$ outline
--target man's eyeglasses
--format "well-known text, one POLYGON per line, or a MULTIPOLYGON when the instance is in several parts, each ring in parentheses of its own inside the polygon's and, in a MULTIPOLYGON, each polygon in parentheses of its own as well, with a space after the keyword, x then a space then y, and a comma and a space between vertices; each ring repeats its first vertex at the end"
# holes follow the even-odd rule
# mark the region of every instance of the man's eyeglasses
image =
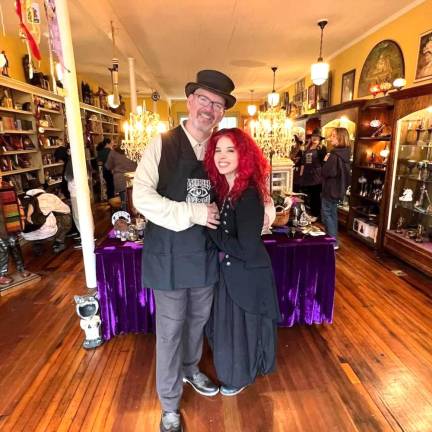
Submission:
POLYGON ((203 95, 194 92, 194 96, 196 96, 199 104, 204 107, 209 107, 207 106, 212 105, 213 110, 220 113, 225 111, 225 105, 219 102, 216 102, 211 100, 207 97, 203 95))

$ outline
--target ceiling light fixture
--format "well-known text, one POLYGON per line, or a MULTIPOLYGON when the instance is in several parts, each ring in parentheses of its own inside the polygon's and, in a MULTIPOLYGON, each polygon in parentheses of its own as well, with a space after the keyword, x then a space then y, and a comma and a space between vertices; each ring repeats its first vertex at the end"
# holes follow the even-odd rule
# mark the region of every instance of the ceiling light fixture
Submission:
POLYGON ((250 91, 251 94, 250 103, 247 107, 248 114, 252 117, 256 114, 257 110, 257 108, 255 104, 253 104, 253 94, 254 90, 252 88, 250 91))
POLYGON ((312 82, 316 85, 321 85, 328 79, 329 71, 329 65, 323 61, 322 55, 323 33, 324 27, 327 25, 328 21, 327 19, 322 19, 317 23, 321 30, 320 49, 319 56, 317 62, 311 65, 311 76, 312 82))
POLYGON ((278 68, 275 66, 274 66, 271 68, 273 72, 273 85, 272 92, 267 95, 267 100, 270 107, 274 107, 278 105, 279 104, 280 96, 275 90, 275 74, 278 68))
POLYGON ((107 99, 109 106, 114 109, 119 107, 120 103, 119 91, 118 82, 118 76, 119 62, 115 55, 115 38, 113 21, 111 21, 112 43, 113 49, 112 68, 108 68, 111 72, 112 84, 112 94, 109 95, 107 99))

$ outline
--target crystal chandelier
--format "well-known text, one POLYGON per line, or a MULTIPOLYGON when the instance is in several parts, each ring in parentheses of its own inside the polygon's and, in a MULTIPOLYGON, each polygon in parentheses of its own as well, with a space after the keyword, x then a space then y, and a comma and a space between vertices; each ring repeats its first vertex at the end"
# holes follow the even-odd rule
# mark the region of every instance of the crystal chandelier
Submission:
POLYGON ((325 18, 317 23, 321 29, 320 50, 319 57, 316 63, 311 65, 311 78, 312 82, 316 85, 321 85, 328 79, 329 71, 329 64, 324 62, 322 56, 323 31, 328 22, 325 18))
MULTIPOLYGON (((251 122, 250 127, 252 135, 255 140, 267 158, 272 162, 273 156, 280 158, 285 158, 289 156, 292 144, 292 123, 291 119, 287 118, 287 114, 285 109, 276 106, 280 100, 274 105, 270 104, 270 108, 266 111, 259 112, 257 121, 251 122)), ((273 91, 268 96, 270 101, 270 95, 280 95, 274 91, 275 79, 275 73, 278 67, 272 67, 273 75, 273 91)), ((271 101, 276 103, 276 98, 271 101)))
POLYGON ((292 146, 292 123, 291 119, 287 118, 285 109, 279 108, 271 108, 267 111, 258 113, 258 120, 251 125, 252 133, 255 140, 267 158, 272 162, 272 157, 284 158, 288 157, 292 146))
POLYGON ((134 161, 139 161, 145 148, 153 137, 158 133, 162 132, 160 119, 158 114, 147 110, 141 106, 138 106, 136 113, 130 112, 129 121, 126 121, 123 126, 125 135, 125 139, 122 140, 121 147, 125 152, 128 158, 134 161))

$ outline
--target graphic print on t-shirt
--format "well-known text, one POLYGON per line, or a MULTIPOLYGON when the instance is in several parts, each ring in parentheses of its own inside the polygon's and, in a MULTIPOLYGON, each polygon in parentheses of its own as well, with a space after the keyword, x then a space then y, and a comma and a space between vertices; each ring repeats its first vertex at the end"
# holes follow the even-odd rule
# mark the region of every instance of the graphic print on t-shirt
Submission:
POLYGON ((211 185, 209 179, 201 179, 191 178, 193 179, 187 178, 187 191, 186 202, 195 203, 210 203, 210 193, 211 185))
POLYGON ((306 153, 305 158, 305 163, 308 164, 312 164, 312 153, 306 153))

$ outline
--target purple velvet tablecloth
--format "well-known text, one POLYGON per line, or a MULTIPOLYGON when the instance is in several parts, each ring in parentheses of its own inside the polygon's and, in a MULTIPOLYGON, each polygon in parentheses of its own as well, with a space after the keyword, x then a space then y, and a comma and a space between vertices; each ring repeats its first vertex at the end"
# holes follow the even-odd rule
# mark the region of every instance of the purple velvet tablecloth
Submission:
MULTIPOLYGON (((296 324, 332 323, 335 285, 335 257, 332 238, 322 237, 299 239, 288 239, 284 234, 275 234, 262 237, 272 261, 275 276, 282 319, 278 325, 288 327, 296 324)), ((155 304, 152 290, 141 287, 141 245, 129 242, 121 242, 116 239, 107 239, 96 250, 96 262, 97 280, 101 314, 103 339, 108 340, 121 333, 138 332, 153 332, 155 328, 155 304)))

